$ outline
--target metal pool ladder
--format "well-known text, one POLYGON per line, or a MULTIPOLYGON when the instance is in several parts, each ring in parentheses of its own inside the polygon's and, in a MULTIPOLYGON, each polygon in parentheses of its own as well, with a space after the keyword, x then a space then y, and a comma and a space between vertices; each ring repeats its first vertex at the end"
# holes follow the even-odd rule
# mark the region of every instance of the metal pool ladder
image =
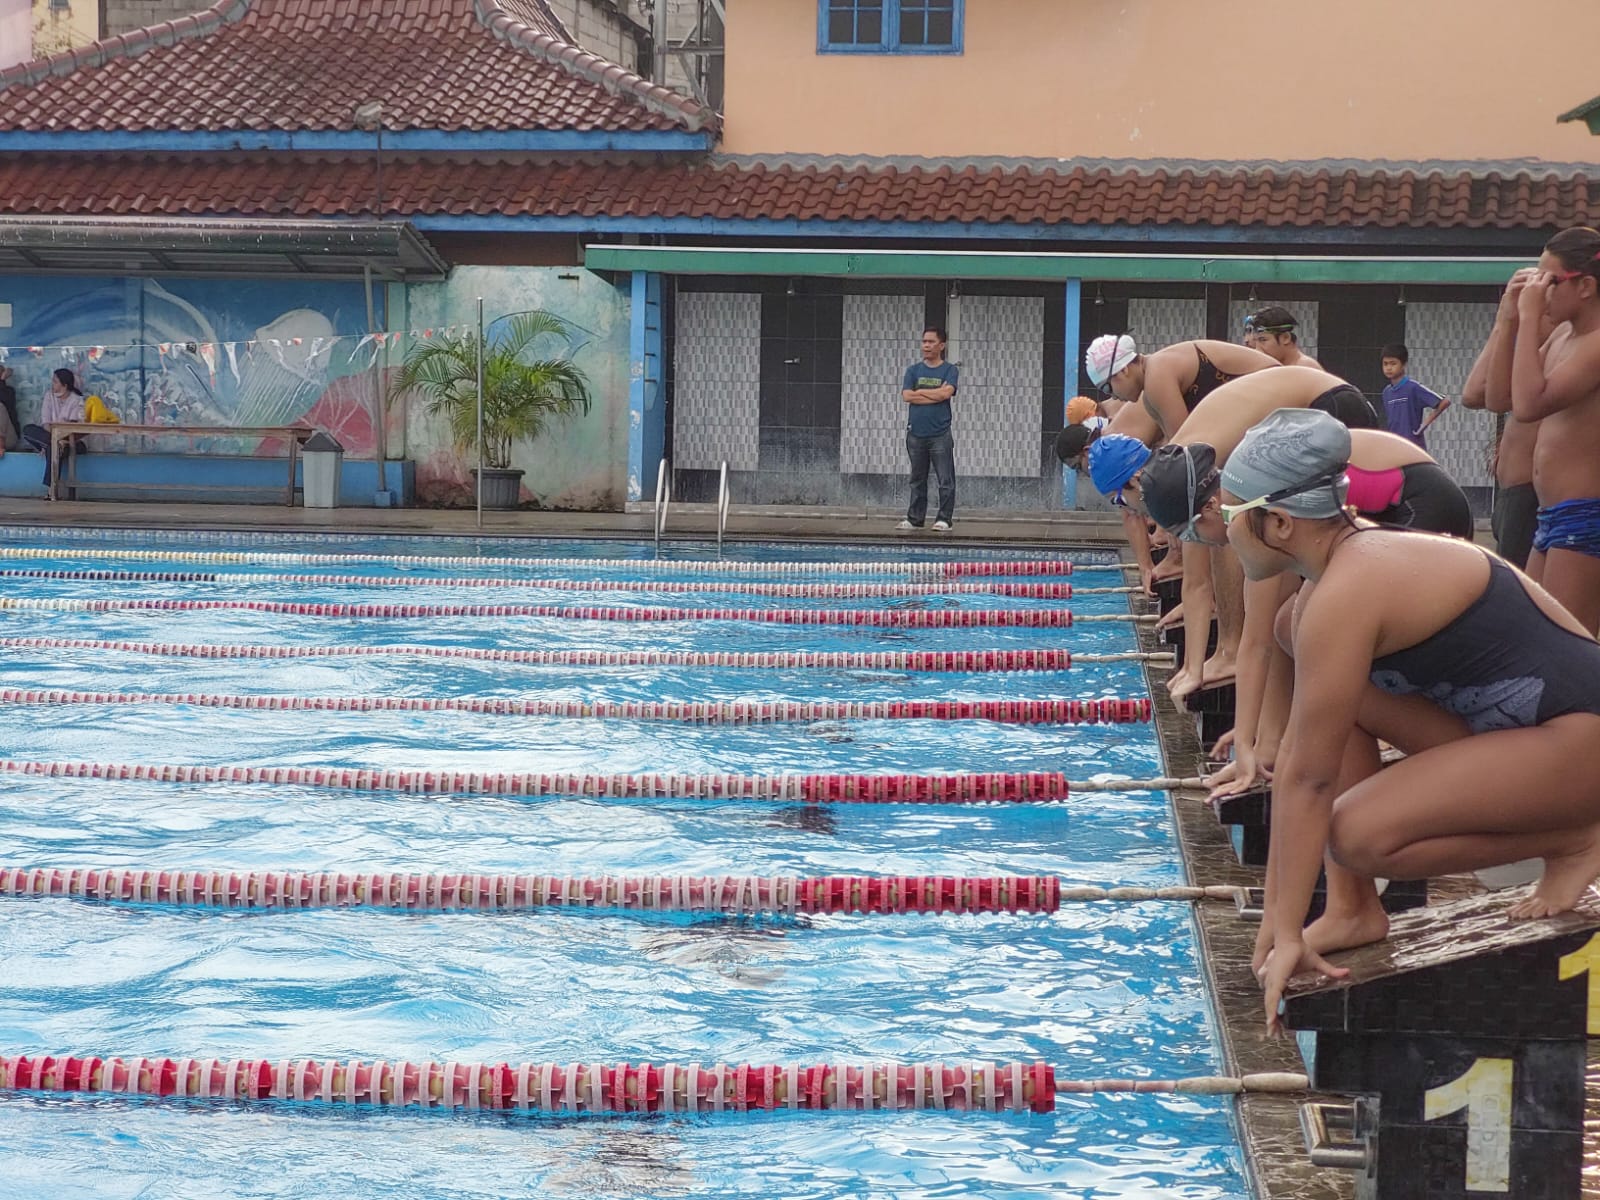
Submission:
POLYGON ((723 556, 723 541, 729 513, 730 496, 728 476, 728 465, 725 460, 721 463, 717 512, 718 521, 717 530, 717 547, 719 561, 723 556))
POLYGON ((665 528, 671 500, 670 464, 664 456, 658 468, 656 487, 654 518, 654 535, 655 557, 659 560, 661 536, 665 528))

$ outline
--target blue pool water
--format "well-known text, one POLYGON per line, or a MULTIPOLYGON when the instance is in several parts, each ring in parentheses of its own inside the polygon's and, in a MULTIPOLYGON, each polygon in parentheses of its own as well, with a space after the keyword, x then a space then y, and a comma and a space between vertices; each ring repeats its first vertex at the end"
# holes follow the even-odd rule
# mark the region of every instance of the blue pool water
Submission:
MULTIPOLYGON (((1219 1065, 1187 907, 1168 904, 1076 906, 1051 916, 843 917, 735 922, 575 914, 200 913, 51 901, 0 901, 0 1048, 3 1052, 606 1062, 1049 1060, 1064 1077, 1172 1077, 1216 1072, 1219 1065)), ((473 1117, 37 1096, 0 1096, 0 1172, 6 1197, 992 1196, 1244 1198, 1248 1193, 1227 1099, 1149 1096, 1064 1097, 1054 1115, 794 1114, 694 1119, 473 1117)), ((817 808, 753 802, 416 797, 301 788, 101 782, 9 776, 0 809, 0 863, 28 865, 519 871, 546 873, 1055 873, 1069 882, 1157 885, 1182 881, 1166 798, 1160 794, 1090 795, 1050 806, 817 808)), ((971 722, 836 722, 735 728, 424 713, 350 714, 78 705, 4 708, 0 758, 607 772, 1064 771, 1072 777, 1160 774, 1155 734, 1146 726, 1017 727, 971 722)), ((1136 664, 1081 665, 1064 673, 999 674, 542 667, 419 659, 205 660, 89 650, 33 649, 0 652, 0 687, 313 695, 499 696, 621 700, 1082 698, 1141 694, 1136 664)), ((459 645, 528 648, 842 650, 1068 647, 1077 652, 1133 650, 1132 628, 911 630, 463 618, 377 622, 206 610, 202 612, 0 612, 0 635, 222 643, 459 645)), ((305 585, 3 580, 8 596, 307 599, 392 603, 494 602, 761 608, 889 607, 1022 608, 1047 602, 972 595, 861 601, 651 594, 646 576, 614 567, 599 575, 642 580, 638 592, 589 594, 305 585)), ((648 547, 570 544, 64 538, 30 542, 14 533, 0 545, 43 545, 59 568, 197 569, 85 557, 96 546, 571 557, 570 579, 594 574, 584 559, 647 556, 648 547)), ((494 569, 395 567, 358 561, 340 567, 204 567, 248 573, 495 575, 494 569)), ((866 550, 740 546, 739 557, 830 560, 866 550)), ((1075 598, 1074 613, 1126 612, 1122 596, 1075 598)), ((1081 586, 1121 582, 1109 574, 1079 576, 1081 586)))

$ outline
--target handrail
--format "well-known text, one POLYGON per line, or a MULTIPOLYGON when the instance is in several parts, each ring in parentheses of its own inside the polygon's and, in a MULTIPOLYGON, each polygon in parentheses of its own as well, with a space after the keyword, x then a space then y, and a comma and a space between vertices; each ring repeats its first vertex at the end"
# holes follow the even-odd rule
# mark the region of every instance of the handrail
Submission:
POLYGON ((717 514, 718 518, 717 538, 718 558, 722 558, 724 536, 728 517, 730 497, 727 461, 721 463, 717 514))
POLYGON ((656 486, 654 521, 654 542, 656 559, 660 559, 660 541, 667 522, 667 515, 671 500, 670 464, 664 456, 659 465, 656 486))

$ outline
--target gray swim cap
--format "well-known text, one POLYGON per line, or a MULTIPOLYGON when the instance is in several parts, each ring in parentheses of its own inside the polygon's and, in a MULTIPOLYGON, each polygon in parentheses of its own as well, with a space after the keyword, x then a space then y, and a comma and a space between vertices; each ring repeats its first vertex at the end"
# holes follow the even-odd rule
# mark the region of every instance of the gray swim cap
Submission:
POLYGON ((1344 504, 1349 485, 1344 473, 1349 461, 1351 442, 1348 429, 1331 415, 1315 409, 1285 408, 1274 411, 1248 431, 1227 461, 1222 474, 1222 487, 1244 501, 1303 487, 1309 489, 1274 502, 1273 506, 1293 515, 1309 518, 1337 517, 1344 504), (1311 486, 1325 480, 1328 486, 1311 486))

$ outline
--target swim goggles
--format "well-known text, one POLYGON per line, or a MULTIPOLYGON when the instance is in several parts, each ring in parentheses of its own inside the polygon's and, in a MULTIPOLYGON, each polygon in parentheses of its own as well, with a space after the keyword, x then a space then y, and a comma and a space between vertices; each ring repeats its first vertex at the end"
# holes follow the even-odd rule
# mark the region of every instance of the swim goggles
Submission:
POLYGON ((1298 327, 1293 324, 1280 324, 1274 325, 1258 324, 1256 318, 1252 315, 1245 317, 1243 327, 1247 335, 1254 332, 1277 333, 1291 333, 1298 327))
POLYGON ((1181 542, 1202 543, 1197 527, 1206 503, 1199 500, 1200 494, 1218 478, 1218 473, 1214 468, 1203 480, 1197 480, 1191 455, 1186 453, 1188 505, 1191 511, 1191 516, 1175 534, 1181 542))
POLYGON ((1220 504, 1221 513, 1225 526, 1230 526, 1235 518, 1242 513, 1259 508, 1263 509, 1287 499, 1314 491, 1325 486, 1336 486, 1346 473, 1342 469, 1335 474, 1325 476, 1306 484, 1297 484, 1236 505, 1220 504))

